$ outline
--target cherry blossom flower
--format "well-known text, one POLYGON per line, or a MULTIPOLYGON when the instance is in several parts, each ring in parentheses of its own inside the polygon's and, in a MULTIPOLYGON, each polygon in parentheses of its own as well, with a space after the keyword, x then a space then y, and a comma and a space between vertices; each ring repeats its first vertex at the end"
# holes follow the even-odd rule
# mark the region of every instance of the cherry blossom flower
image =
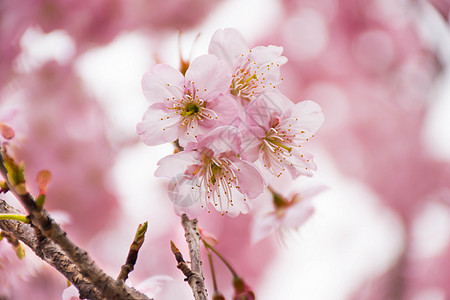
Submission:
POLYGON ((175 205, 177 213, 185 213, 196 216, 202 208, 208 207, 208 202, 212 204, 216 210, 234 217, 241 213, 248 213, 251 206, 249 199, 254 199, 263 192, 264 183, 261 175, 255 166, 239 157, 244 154, 241 149, 241 141, 235 127, 223 126, 213 130, 206 135, 199 138, 199 143, 190 143, 185 147, 185 151, 168 156, 159 161, 155 176, 174 178, 169 185, 169 196, 175 205))
POLYGON ((222 94, 227 93, 231 78, 229 71, 224 62, 211 55, 203 55, 192 61, 185 77, 178 71, 170 66, 163 64, 155 65, 150 72, 145 74, 142 83, 145 96, 152 104, 144 115, 142 122, 137 125, 137 131, 144 143, 148 145, 156 145, 168 142, 172 142, 179 139, 181 145, 185 146, 187 142, 193 142, 199 134, 204 134, 220 124, 228 124, 236 117, 237 108, 234 100, 229 96, 222 94))
POLYGON ((247 135, 254 135, 255 139, 252 140, 246 150, 249 160, 252 161, 259 159, 265 168, 278 177, 287 169, 294 179, 301 175, 312 176, 312 171, 317 169, 316 165, 313 161, 313 155, 301 149, 303 143, 307 141, 321 126, 324 118, 319 105, 312 101, 307 100, 294 104, 287 98, 279 93, 269 93, 261 96, 249 105, 246 113, 247 123, 251 126, 247 130, 247 135), (287 108, 283 112, 282 108, 287 108))
POLYGON ((274 210, 265 213, 255 218, 252 231, 252 242, 256 243, 274 233, 278 239, 282 241, 285 232, 289 230, 296 230, 314 213, 314 208, 311 202, 312 198, 327 188, 323 186, 316 186, 318 187, 309 188, 295 194, 288 200, 281 195, 272 191, 273 197, 274 210))
POLYGON ((233 73, 233 77, 230 86, 230 93, 244 101, 240 101, 244 106, 250 101, 254 100, 257 96, 267 91, 275 89, 277 84, 282 80, 280 74, 280 66, 287 62, 287 58, 281 55, 283 48, 272 45, 266 46, 260 46, 250 49, 244 38, 236 29, 231 28, 227 28, 216 31, 211 40, 209 47, 209 53, 213 54, 227 62, 233 73))

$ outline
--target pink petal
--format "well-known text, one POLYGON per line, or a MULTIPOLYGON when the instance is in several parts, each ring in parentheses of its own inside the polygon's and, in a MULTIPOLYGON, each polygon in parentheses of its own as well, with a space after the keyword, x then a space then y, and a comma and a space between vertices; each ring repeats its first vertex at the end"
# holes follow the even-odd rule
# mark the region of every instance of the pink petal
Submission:
POLYGON ((143 142, 147 145, 152 146, 162 144, 168 142, 172 142, 176 140, 179 134, 179 129, 177 125, 179 121, 180 116, 176 115, 169 116, 164 106, 159 103, 155 103, 149 107, 145 113, 141 122, 136 125, 137 132, 143 142))
POLYGON ((316 133, 323 123, 324 117, 321 108, 318 104, 314 102, 309 100, 305 100, 297 103, 292 107, 283 115, 285 118, 294 117, 298 119, 295 123, 295 127, 306 132, 297 136, 299 138, 308 138, 315 133, 316 133))
POLYGON ((191 151, 184 151, 167 156, 157 162, 158 167, 154 175, 157 177, 167 177, 171 178, 177 176, 178 173, 180 177, 184 177, 184 175, 188 169, 189 166, 195 165, 199 163, 196 159, 198 153, 191 151))
POLYGON ((281 226, 285 228, 298 229, 314 212, 314 208, 309 201, 301 201, 287 209, 281 221, 281 226))
POLYGON ((192 180, 185 176, 174 176, 169 183, 168 188, 168 193, 169 199, 173 202, 174 206, 175 214, 180 215, 184 213, 188 215, 188 217, 193 218, 197 217, 202 211, 206 203, 201 201, 204 194, 201 184, 195 179, 192 180))
POLYGON ((238 154, 242 152, 241 145, 241 141, 240 132, 238 128, 233 126, 220 126, 211 131, 207 134, 203 136, 199 137, 198 147, 199 151, 208 149, 213 151, 216 158, 219 154, 230 151, 235 154, 238 154))
POLYGON ((79 300, 79 293, 77 289, 74 285, 72 285, 65 289, 64 290, 62 296, 62 300, 79 300))
POLYGON ((265 131, 262 127, 253 126, 247 128, 243 135, 242 141, 243 147, 245 154, 245 159, 251 162, 255 162, 259 158, 260 148, 262 144, 262 139, 265 135, 265 131))
POLYGON ((198 97, 204 100, 211 101, 220 94, 228 92, 231 80, 231 71, 224 61, 219 60, 215 55, 202 55, 192 61, 186 73, 186 84, 189 85, 194 82, 193 86, 196 88, 198 97))
POLYGON ((256 64, 256 66, 263 66, 268 64, 272 66, 271 63, 274 63, 274 65, 278 64, 280 65, 272 68, 279 67, 287 62, 287 58, 281 55, 283 51, 283 47, 271 45, 268 46, 258 46, 252 49, 252 59, 256 64))
POLYGON ((279 227, 279 221, 277 217, 273 214, 271 213, 269 214, 257 217, 254 219, 252 229, 251 240, 252 244, 255 244, 267 237, 273 233, 275 228, 279 227))
POLYGON ((218 118, 216 121, 219 125, 239 124, 240 120, 238 116, 238 109, 237 104, 234 98, 228 95, 220 95, 213 101, 207 107, 214 111, 217 114, 218 118))
POLYGON ((256 198, 258 196, 263 193, 264 189, 264 181, 261 174, 256 167, 252 164, 245 161, 240 160, 235 162, 234 163, 238 169, 235 172, 240 188, 240 192, 252 199, 256 198))
POLYGON ((153 276, 145 280, 138 284, 135 288, 139 291, 145 294, 147 297, 152 298, 156 297, 161 291, 163 286, 168 283, 174 280, 173 279, 173 278, 169 276, 163 275, 159 275, 157 276, 153 276))
POLYGON ((256 73, 259 80, 264 83, 278 83, 281 77, 280 74, 280 67, 287 62, 287 58, 281 55, 284 48, 271 45, 267 46, 259 46, 252 49, 251 56, 252 56, 251 60, 255 63, 253 69, 256 73))
POLYGON ((240 32, 233 28, 218 29, 213 35, 210 42, 209 47, 208 53, 215 55, 221 59, 225 60, 227 63, 233 70, 240 65, 240 61, 242 57, 242 54, 247 55, 249 51, 248 45, 244 38, 240 33, 240 32))
POLYGON ((307 176, 311 176, 314 174, 311 172, 317 170, 317 167, 313 160, 313 155, 307 152, 301 152, 294 148, 292 152, 293 155, 287 158, 288 164, 287 162, 286 167, 293 179, 294 179, 301 175, 307 176), (293 166, 289 166, 292 162, 293 166))
POLYGON ((150 103, 162 102, 167 100, 167 98, 172 99, 173 97, 176 99, 181 99, 183 95, 183 91, 184 79, 183 75, 177 70, 170 66, 165 64, 159 64, 152 67, 151 71, 147 72, 143 77, 142 82, 142 86, 144 94, 150 103))
POLYGON ((259 96, 248 105, 246 111, 246 120, 249 125, 257 125, 262 127, 268 130, 270 127, 270 123, 274 115, 278 115, 281 116, 284 111, 289 108, 294 106, 294 103, 288 98, 279 92, 277 91, 273 91, 264 93, 259 96))
POLYGON ((218 210, 223 212, 227 214, 227 216, 232 217, 237 217, 240 213, 245 214, 249 213, 252 207, 252 202, 242 194, 241 193, 241 192, 236 189, 232 189, 231 191, 232 193, 233 205, 227 203, 223 203, 221 209, 217 208, 218 210))

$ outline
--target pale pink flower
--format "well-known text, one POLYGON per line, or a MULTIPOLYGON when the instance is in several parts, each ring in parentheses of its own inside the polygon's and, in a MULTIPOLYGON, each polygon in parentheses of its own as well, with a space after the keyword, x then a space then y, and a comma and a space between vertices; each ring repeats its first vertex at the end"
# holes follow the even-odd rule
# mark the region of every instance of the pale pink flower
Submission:
POLYGON ((212 204, 216 210, 231 216, 236 216, 240 213, 248 213, 250 208, 250 199, 254 199, 263 192, 264 183, 261 175, 255 166, 240 158, 242 154, 241 145, 241 140, 236 132, 236 128, 229 126, 223 126, 215 129, 201 138, 198 143, 189 143, 183 152, 168 156, 159 161, 155 176, 174 178, 169 185, 169 196, 173 202, 178 213, 187 213, 195 216, 203 207, 208 207, 208 203, 212 204))
POLYGON ((265 213, 255 218, 252 231, 252 242, 256 243, 274 233, 279 240, 283 240, 284 233, 290 230, 298 230, 301 225, 308 220, 315 210, 312 204, 312 198, 327 188, 323 186, 318 186, 313 188, 309 188, 295 194, 288 200, 276 192, 273 194, 274 210, 265 213))
POLYGON ((260 160, 264 167, 268 169, 273 175, 280 176, 286 169, 294 179, 301 175, 312 176, 312 171, 317 169, 316 165, 313 161, 313 155, 301 149, 303 143, 309 140, 321 126, 324 119, 320 106, 315 102, 307 100, 295 104, 283 95, 279 93, 268 93, 259 97, 251 103, 247 108, 246 114, 247 122, 250 126, 247 130, 247 136, 253 135, 254 137, 247 148, 246 152, 250 161, 260 160))
POLYGON ((286 57, 282 56, 283 48, 272 45, 266 46, 260 46, 250 49, 244 38, 236 29, 230 28, 217 30, 214 34, 209 45, 209 53, 215 55, 221 59, 225 60, 232 71, 233 75, 230 87, 230 93, 240 98, 243 105, 246 105, 250 101, 254 100, 257 96, 265 92, 275 89, 277 84, 281 82, 280 70, 280 66, 287 62, 286 57))
POLYGON ((222 94, 228 92, 231 76, 226 64, 212 55, 203 55, 192 61, 185 77, 177 70, 165 64, 155 65, 150 72, 145 74, 142 83, 144 93, 146 97, 152 104, 145 113, 142 121, 137 126, 137 131, 144 143, 148 145, 156 145, 168 142, 172 142, 179 139, 181 145, 185 146, 187 142, 193 142, 199 134, 204 134, 220 124, 228 124, 236 116, 237 108, 234 100, 230 97, 222 94))

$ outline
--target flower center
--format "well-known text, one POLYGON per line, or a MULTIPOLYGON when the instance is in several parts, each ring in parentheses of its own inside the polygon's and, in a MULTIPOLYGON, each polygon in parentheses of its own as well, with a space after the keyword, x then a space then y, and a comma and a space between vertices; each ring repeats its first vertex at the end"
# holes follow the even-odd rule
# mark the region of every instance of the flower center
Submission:
POLYGON ((256 73, 251 74, 251 68, 243 69, 242 68, 237 70, 233 76, 232 81, 230 87, 230 93, 245 100, 250 101, 252 100, 257 88, 258 88, 259 82, 256 73))
POLYGON ((169 108, 175 112, 173 113, 182 117, 180 121, 179 126, 186 127, 186 131, 188 132, 198 126, 201 121, 206 118, 209 119, 217 119, 217 114, 212 110, 207 107, 207 102, 200 98, 199 97, 196 92, 195 87, 193 87, 194 92, 191 92, 191 90, 187 90, 185 95, 180 100, 176 100, 172 107, 169 108))
POLYGON ((274 128, 270 128, 270 130, 266 133, 266 137, 263 138, 263 145, 268 148, 272 153, 280 152, 280 149, 282 153, 284 151, 279 148, 285 149, 288 153, 292 151, 292 147, 289 147, 290 141, 286 136, 287 135, 283 133, 278 131, 274 128))
POLYGON ((181 112, 181 115, 184 116, 188 116, 199 112, 200 108, 194 103, 188 103, 185 108, 185 110, 181 112))
POLYGON ((204 188, 205 198, 215 206, 219 206, 223 212, 227 213, 230 205, 233 206, 232 194, 232 190, 234 187, 238 189, 240 188, 238 184, 237 178, 233 169, 234 164, 229 158, 215 158, 204 155, 203 158, 203 167, 201 172, 197 173, 197 175, 204 188))

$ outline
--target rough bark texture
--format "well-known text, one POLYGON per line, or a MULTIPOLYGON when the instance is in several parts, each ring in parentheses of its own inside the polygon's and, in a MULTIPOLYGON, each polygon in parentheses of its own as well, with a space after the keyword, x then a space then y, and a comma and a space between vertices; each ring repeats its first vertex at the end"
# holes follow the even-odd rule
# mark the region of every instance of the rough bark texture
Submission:
POLYGON ((202 267, 202 263, 200 251, 200 234, 198 230, 197 223, 197 219, 189 220, 187 216, 184 213, 182 216, 182 223, 185 233, 186 240, 188 244, 190 257, 192 274, 187 278, 189 285, 190 285, 196 300, 207 300, 207 293, 205 285, 202 267))
MULTIPOLYGON (((28 212, 31 222, 31 226, 27 224, 25 226, 34 228, 35 240, 35 244, 29 247, 38 251, 36 253, 39 257, 44 248, 43 243, 51 243, 52 247, 47 251, 52 251, 52 255, 63 257, 69 259, 63 261, 71 264, 59 265, 59 260, 55 266, 60 272, 65 268, 71 267, 73 272, 77 271, 86 281, 90 283, 90 290, 95 290, 99 293, 94 297, 88 296, 87 293, 79 291, 82 298, 101 299, 133 299, 146 300, 150 299, 143 294, 125 285, 123 281, 119 280, 115 280, 98 267, 85 250, 80 248, 68 238, 66 232, 53 220, 45 209, 37 206, 35 201, 32 195, 21 187, 17 190, 15 185, 11 183, 8 177, 8 172, 4 164, 5 162, 3 155, 0 155, 0 170, 6 182, 9 191, 13 193, 22 204, 28 212)), ((10 230, 9 231, 19 238, 14 232, 10 230)))
MULTIPOLYGON (((95 299, 103 299, 97 289, 94 289, 92 284, 80 274, 78 267, 74 264, 72 262, 57 244, 41 235, 40 232, 28 224, 17 221, 7 220, 0 220, 0 228, 5 231, 11 234, 29 247, 36 255, 59 271, 64 276, 79 289, 80 293, 84 298, 95 299)), ((0 213, 20 213, 16 210, 7 204, 4 200, 0 200, 0 213)))

